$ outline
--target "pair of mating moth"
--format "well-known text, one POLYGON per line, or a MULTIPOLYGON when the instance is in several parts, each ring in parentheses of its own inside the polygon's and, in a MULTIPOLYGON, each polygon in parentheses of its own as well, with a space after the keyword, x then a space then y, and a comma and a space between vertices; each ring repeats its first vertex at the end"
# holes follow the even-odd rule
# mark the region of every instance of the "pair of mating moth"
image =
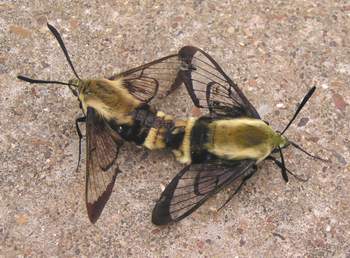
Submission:
MULTIPOLYGON (((141 66, 113 76, 107 79, 82 80, 76 72, 60 35, 54 27, 48 24, 49 29, 57 40, 76 78, 67 82, 39 80, 18 76, 22 80, 31 83, 53 83, 67 85, 78 99, 84 116, 75 120, 80 142, 83 136, 79 128, 79 123, 86 122, 87 157, 86 162, 86 203, 89 220, 93 223, 97 221, 112 192, 119 169, 116 161, 122 144, 126 141, 132 142, 152 150, 168 148, 172 150, 177 160, 186 165, 165 188, 152 213, 152 222, 158 226, 181 220, 193 212, 212 196, 227 186, 236 183, 235 188, 223 206, 240 190, 243 185, 257 170, 257 164, 266 159, 272 160, 281 170, 284 181, 288 181, 288 173, 302 180, 286 168, 281 149, 291 145, 312 157, 322 159, 309 153, 295 143, 287 139, 284 134, 315 90, 315 87, 311 88, 303 99, 291 120, 282 132, 277 132, 261 119, 257 111, 234 82, 230 79, 213 58, 202 50, 192 46, 185 46, 176 54, 170 55, 141 66), (188 94, 195 107, 200 109, 206 115, 179 120, 156 110, 150 105, 152 101, 170 94, 181 86, 186 88, 188 94), (279 153, 280 159, 275 158, 272 153, 279 153)), ((79 144, 79 159, 81 149, 79 144)))

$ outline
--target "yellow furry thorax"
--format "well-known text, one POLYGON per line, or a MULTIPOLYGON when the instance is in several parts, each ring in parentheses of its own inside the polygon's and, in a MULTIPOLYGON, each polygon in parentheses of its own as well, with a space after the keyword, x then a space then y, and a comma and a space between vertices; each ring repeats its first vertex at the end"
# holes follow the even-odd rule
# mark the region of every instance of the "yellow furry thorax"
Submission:
POLYGON ((119 78, 116 80, 101 79, 95 80, 80 80, 78 83, 79 98, 82 104, 83 108, 86 113, 87 107, 91 107, 95 109, 101 116, 108 120, 115 119, 118 124, 126 124, 131 125, 133 121, 132 120, 131 112, 135 110, 141 103, 141 102, 131 95, 128 90, 124 87, 123 82, 123 78, 119 78))
POLYGON ((277 133, 268 125, 260 119, 244 118, 236 118, 238 119, 218 120, 210 123, 209 128, 208 142, 206 145, 207 150, 219 157, 230 160, 252 159, 257 161, 257 163, 264 159, 277 147, 282 143, 283 136, 282 136, 277 133))

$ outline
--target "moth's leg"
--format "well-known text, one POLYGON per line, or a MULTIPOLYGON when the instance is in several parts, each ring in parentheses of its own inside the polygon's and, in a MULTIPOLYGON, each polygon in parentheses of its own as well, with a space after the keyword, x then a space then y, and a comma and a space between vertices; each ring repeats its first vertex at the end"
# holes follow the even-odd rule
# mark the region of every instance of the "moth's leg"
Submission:
POLYGON ((287 167, 286 169, 284 159, 282 151, 280 147, 278 147, 279 153, 280 153, 281 161, 281 166, 280 166, 283 179, 286 181, 284 182, 288 182, 289 181, 287 171, 287 167))
POLYGON ((255 164, 252 168, 254 169, 242 179, 242 181, 235 191, 233 192, 225 202, 218 210, 218 211, 222 209, 234 196, 235 195, 240 191, 242 187, 248 179, 249 179, 255 174, 257 170, 257 166, 255 164))
POLYGON ((86 116, 81 117, 77 118, 75 122, 76 128, 77 133, 79 138, 79 147, 78 158, 78 162, 77 166, 76 171, 78 170, 81 158, 81 144, 83 136, 80 129, 79 124, 80 123, 86 122, 86 116))
MULTIPOLYGON (((286 168, 286 172, 293 176, 294 177, 298 180, 304 182, 308 181, 310 179, 308 178, 303 178, 295 174, 286 168)), ((266 158, 273 161, 274 161, 275 164, 281 169, 282 169, 282 163, 274 157, 273 156, 270 156, 266 158)))
POLYGON ((281 173, 283 178, 285 181, 286 182, 288 182, 288 175, 285 173, 287 172, 291 174, 289 170, 284 166, 284 163, 283 163, 275 158, 276 157, 270 156, 269 155, 266 159, 274 161, 275 164, 281 169, 281 173))

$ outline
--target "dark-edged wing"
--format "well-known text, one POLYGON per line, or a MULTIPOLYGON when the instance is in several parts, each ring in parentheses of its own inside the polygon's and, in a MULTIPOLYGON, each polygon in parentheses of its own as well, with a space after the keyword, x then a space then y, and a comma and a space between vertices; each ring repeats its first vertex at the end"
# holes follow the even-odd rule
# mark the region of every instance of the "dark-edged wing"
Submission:
POLYGON ((229 78, 218 64, 210 55, 198 48, 191 46, 185 46, 176 54, 170 55, 140 66, 110 77, 111 81, 119 78, 123 78, 125 86, 132 95, 141 101, 147 103, 156 98, 161 98, 170 94, 183 83, 185 84, 189 94, 195 106, 207 110, 212 117, 236 117, 245 116, 255 118, 260 118, 260 116, 235 83, 229 78))
POLYGON ((197 209, 209 198, 234 181, 239 180, 245 175, 251 172, 256 161, 248 160, 241 160, 243 161, 238 161, 229 166, 218 163, 212 163, 192 164, 187 166, 180 171, 167 186, 163 192, 154 209, 152 215, 152 222, 157 225, 164 225, 172 222, 176 222, 188 216, 197 209))
POLYGON ((87 166, 86 175, 86 204, 89 218, 92 223, 95 223, 99 217, 103 209, 111 194, 119 169, 116 161, 119 149, 123 142, 121 137, 116 132, 112 130, 104 119, 99 116, 93 108, 88 107, 87 112, 86 128, 87 154, 87 158, 86 162, 87 166))
POLYGON ((259 119, 260 117, 257 111, 244 95, 237 85, 231 80, 217 63, 210 55, 198 48, 191 46, 184 46, 179 52, 179 56, 182 62, 181 69, 181 78, 185 84, 189 94, 195 106, 206 109, 212 117, 232 117, 230 118, 246 116, 259 119))
POLYGON ((108 79, 113 80, 123 77, 124 85, 133 96, 143 102, 148 103, 156 97, 160 98, 166 96, 182 84, 182 80, 179 75, 181 63, 178 54, 173 54, 129 70, 113 76, 108 79))

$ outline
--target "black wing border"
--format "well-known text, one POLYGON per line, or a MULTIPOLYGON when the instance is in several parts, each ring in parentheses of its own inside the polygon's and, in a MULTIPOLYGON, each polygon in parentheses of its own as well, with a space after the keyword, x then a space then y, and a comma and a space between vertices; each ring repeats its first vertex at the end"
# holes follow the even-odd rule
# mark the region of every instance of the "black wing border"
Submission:
MULTIPOLYGON (((122 139, 118 134, 118 133, 111 129, 106 121, 98 115, 96 111, 92 107, 88 107, 87 111, 86 126, 86 133, 87 137, 86 142, 86 169, 85 192, 85 201, 88 215, 89 219, 93 224, 97 221, 100 216, 112 193, 115 183, 117 175, 121 172, 119 169, 118 164, 115 164, 121 147, 124 141, 122 139), (97 137, 92 132, 92 126, 96 128, 97 124, 101 133, 108 133, 113 140, 116 145, 116 150, 115 157, 109 165, 102 167, 97 160, 95 165, 92 163, 91 154, 92 152, 91 147, 92 137, 97 137), (92 173, 96 173, 96 171, 90 171, 90 164, 94 170, 94 166, 99 166, 98 169, 101 170, 97 173, 114 173, 110 181, 106 186, 102 194, 92 204, 88 200, 88 196, 90 184, 89 183, 91 179, 92 173), (109 171, 109 170, 114 168, 114 171, 109 171)), ((94 133, 96 132, 94 129, 94 133)))
MULTIPOLYGON (((212 64, 215 68, 224 78, 229 87, 235 91, 241 99, 244 104, 244 108, 248 108, 249 112, 253 118, 260 119, 260 116, 257 111, 254 107, 245 96, 236 83, 228 76, 214 59, 207 53, 201 49, 193 46, 186 46, 181 48, 179 52, 179 56, 183 62, 183 68, 181 71, 181 75, 182 79, 193 102, 196 107, 201 108, 199 101, 195 93, 191 74, 192 70, 195 69, 191 63, 196 53, 199 52, 205 56, 212 64)), ((234 102, 238 102, 232 98, 231 94, 230 95, 234 102)), ((230 118, 230 113, 226 115, 230 118)))

